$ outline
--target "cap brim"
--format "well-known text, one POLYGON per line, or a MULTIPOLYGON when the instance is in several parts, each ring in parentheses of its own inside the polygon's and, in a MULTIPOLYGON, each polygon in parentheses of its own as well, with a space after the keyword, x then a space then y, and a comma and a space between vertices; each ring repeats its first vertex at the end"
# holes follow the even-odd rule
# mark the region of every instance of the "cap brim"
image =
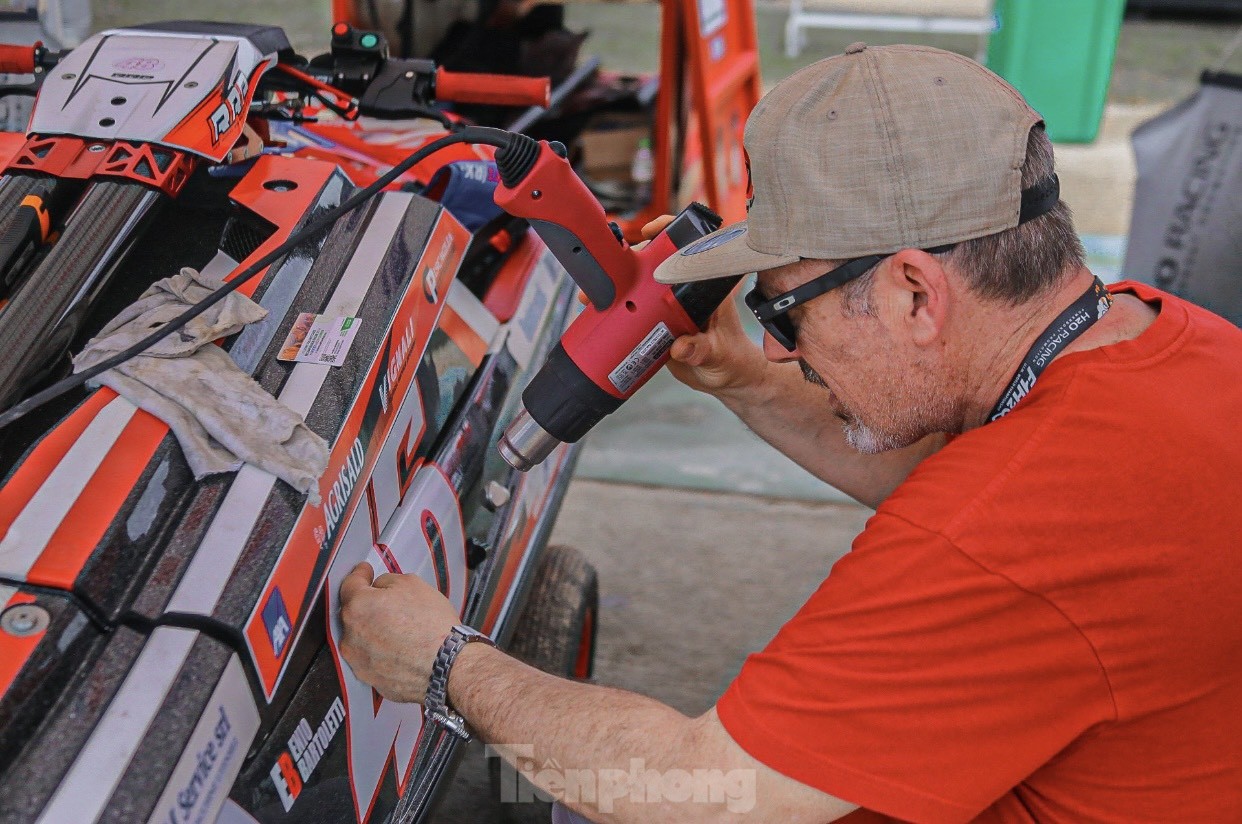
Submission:
POLYGON ((775 255, 756 251, 747 244, 747 223, 743 221, 720 229, 684 247, 660 264, 654 274, 655 281, 666 284, 676 284, 758 272, 795 262, 801 258, 796 255, 775 255))

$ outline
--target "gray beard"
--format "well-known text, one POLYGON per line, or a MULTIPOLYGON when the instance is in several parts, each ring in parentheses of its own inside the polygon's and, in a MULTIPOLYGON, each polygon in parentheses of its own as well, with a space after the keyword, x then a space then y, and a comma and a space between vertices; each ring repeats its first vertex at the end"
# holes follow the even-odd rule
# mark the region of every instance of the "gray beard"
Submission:
MULTIPOLYGON (((915 430, 913 426, 906 428, 899 432, 881 432, 867 425, 851 412, 847 412, 846 416, 841 418, 845 440, 850 447, 863 454, 875 454, 908 446, 916 442, 931 431, 948 431, 947 427, 933 428, 925 432, 915 430)), ((819 374, 803 360, 799 358, 798 362, 804 378, 808 383, 827 389, 827 384, 819 374)), ((948 409, 931 410, 916 407, 915 421, 927 418, 948 418, 948 409), (939 414, 928 414, 934 412, 939 414)))

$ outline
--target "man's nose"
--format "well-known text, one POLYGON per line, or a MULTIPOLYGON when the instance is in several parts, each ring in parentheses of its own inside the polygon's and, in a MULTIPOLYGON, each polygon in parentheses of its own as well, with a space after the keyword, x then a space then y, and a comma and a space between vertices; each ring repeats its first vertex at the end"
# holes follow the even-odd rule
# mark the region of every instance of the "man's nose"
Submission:
POLYGON ((765 331, 763 338, 763 349, 765 357, 770 361, 776 363, 781 363, 795 361, 799 360, 800 355, 796 347, 792 353, 778 342, 775 339, 771 334, 765 331))

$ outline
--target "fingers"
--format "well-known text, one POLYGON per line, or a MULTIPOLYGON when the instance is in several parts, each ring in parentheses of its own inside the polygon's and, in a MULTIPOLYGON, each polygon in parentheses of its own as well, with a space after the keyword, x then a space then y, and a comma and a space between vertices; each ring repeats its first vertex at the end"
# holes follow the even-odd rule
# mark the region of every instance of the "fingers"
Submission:
POLYGON ((645 239, 649 240, 655 237, 676 218, 672 215, 663 215, 645 224, 640 230, 642 235, 645 239))
POLYGON ((373 587, 378 589, 385 588, 389 588, 398 585, 406 576, 398 573, 386 572, 376 577, 372 583, 373 587))
POLYGON ((374 574, 373 570, 369 563, 363 562, 354 567, 341 583, 340 590, 340 599, 344 601, 371 587, 374 574))
POLYGON ((670 352, 670 357, 674 360, 690 366, 701 366, 710 350, 710 344, 705 335, 699 334, 697 335, 687 335, 676 339, 670 352))

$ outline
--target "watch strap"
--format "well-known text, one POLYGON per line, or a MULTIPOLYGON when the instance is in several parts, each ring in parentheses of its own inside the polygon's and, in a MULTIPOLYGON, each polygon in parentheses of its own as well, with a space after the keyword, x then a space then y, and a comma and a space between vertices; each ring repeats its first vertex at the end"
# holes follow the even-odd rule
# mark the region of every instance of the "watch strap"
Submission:
POLYGON ((459 738, 467 740, 471 737, 465 719, 448 706, 448 679, 452 666, 462 649, 471 642, 482 642, 495 647, 491 638, 475 629, 460 624, 454 626, 442 644, 434 660, 424 702, 424 716, 459 738))

